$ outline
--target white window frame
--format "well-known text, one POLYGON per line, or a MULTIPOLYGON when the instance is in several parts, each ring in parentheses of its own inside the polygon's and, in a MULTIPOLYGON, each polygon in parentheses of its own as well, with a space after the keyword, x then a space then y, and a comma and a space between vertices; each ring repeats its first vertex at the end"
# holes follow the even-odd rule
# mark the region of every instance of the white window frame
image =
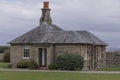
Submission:
POLYGON ((87 61, 88 59, 88 50, 86 46, 85 52, 85 56, 84 60, 87 61))
POLYGON ((99 59, 102 59, 102 53, 100 51, 99 55, 99 59))
POLYGON ((23 51, 23 59, 29 59, 30 57, 30 50, 28 46, 24 46, 23 51))
POLYGON ((88 60, 88 56, 87 51, 85 55, 85 60, 88 60))

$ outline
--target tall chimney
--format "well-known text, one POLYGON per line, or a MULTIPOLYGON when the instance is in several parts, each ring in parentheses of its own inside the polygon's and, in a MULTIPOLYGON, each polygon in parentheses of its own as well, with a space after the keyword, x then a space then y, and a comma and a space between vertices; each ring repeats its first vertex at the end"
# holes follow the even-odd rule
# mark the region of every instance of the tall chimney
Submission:
POLYGON ((49 2, 44 2, 44 9, 49 9, 49 2))
POLYGON ((49 9, 49 2, 47 1, 43 3, 43 8, 41 9, 42 11, 42 15, 40 19, 40 24, 44 22, 45 22, 50 25, 52 25, 52 20, 50 14, 50 10, 52 9, 49 9))

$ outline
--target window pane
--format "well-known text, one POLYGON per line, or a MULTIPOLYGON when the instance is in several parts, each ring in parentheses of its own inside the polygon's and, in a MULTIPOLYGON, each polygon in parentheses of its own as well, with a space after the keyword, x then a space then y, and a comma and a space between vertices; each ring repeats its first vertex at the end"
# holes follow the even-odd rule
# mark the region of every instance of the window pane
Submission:
POLYGON ((29 53, 30 55, 29 47, 24 47, 24 53, 23 57, 30 57, 30 56, 29 53))

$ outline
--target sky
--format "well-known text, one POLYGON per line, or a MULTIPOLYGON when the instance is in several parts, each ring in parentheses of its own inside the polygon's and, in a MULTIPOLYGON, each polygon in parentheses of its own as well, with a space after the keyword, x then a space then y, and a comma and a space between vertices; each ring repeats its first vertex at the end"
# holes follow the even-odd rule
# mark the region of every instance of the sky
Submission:
MULTIPOLYGON (((60 27, 65 30, 69 30, 80 31, 84 30, 88 31, 92 33, 99 38, 106 42, 110 46, 107 46, 107 49, 120 49, 120 0, 46 0, 50 2, 51 14, 52 19, 54 24, 58 25, 60 27)), ((8 42, 38 26, 39 24, 39 20, 41 16, 41 9, 43 6, 43 1, 46 1, 44 0, 0 0, 0 45, 7 45, 8 42)))

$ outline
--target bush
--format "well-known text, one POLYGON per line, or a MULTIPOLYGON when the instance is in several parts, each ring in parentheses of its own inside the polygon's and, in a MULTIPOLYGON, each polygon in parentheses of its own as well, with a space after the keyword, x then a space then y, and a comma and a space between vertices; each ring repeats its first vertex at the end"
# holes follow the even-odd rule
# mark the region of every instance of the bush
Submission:
POLYGON ((51 70, 56 70, 57 69, 57 65, 55 64, 51 64, 47 67, 51 70))
POLYGON ((82 70, 82 69, 84 65, 84 58, 83 57, 79 55, 73 54, 64 53, 64 54, 59 55, 56 60, 57 68, 61 70, 82 70))
POLYGON ((12 68, 12 64, 8 64, 7 68, 12 68))
POLYGON ((21 61, 17 63, 17 68, 28 68, 28 62, 26 61, 21 61))
POLYGON ((4 62, 10 62, 10 53, 8 52, 9 53, 5 53, 3 57, 4 62))
POLYGON ((37 69, 38 67, 37 63, 33 60, 28 61, 30 62, 25 61, 21 61, 17 63, 17 68, 26 68, 33 69, 37 69))
POLYGON ((31 69, 38 69, 38 65, 34 60, 30 60, 28 63, 28 68, 31 69))

